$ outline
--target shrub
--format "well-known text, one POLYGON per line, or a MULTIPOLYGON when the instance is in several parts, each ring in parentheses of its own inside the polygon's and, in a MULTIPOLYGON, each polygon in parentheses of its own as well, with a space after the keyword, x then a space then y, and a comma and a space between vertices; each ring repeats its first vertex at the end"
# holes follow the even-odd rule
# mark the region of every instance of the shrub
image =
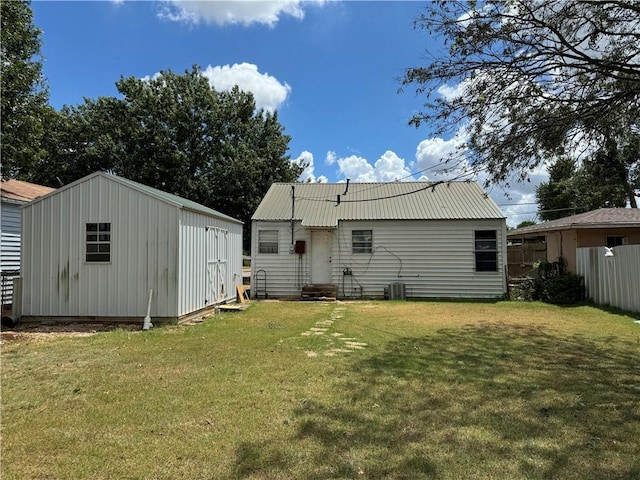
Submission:
POLYGON ((515 288, 514 294, 517 299, 528 301, 539 300, 548 303, 561 305, 574 304, 583 302, 585 298, 585 289, 583 277, 567 271, 566 260, 562 257, 556 262, 540 262, 534 266, 534 276, 528 279, 515 288))

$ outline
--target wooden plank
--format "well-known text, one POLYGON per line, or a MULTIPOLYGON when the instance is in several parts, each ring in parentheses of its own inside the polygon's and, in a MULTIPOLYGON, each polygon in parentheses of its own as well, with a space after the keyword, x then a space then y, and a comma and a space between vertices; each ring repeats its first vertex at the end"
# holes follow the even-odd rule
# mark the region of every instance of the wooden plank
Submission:
POLYGON ((247 304, 224 304, 226 305, 221 305, 217 308, 221 311, 243 311, 247 309, 249 305, 247 304))
POLYGON ((248 294, 246 290, 247 290, 247 286, 243 285, 238 285, 236 289, 237 291, 237 301, 242 304, 249 300, 248 294))

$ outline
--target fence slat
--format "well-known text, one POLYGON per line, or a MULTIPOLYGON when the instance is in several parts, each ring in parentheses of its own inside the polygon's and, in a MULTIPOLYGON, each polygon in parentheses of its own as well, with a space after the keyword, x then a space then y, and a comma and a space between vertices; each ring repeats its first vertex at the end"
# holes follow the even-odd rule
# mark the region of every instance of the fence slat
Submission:
POLYGON ((577 248, 577 273, 584 277, 587 297, 597 304, 608 305, 630 311, 640 312, 640 245, 624 245, 613 248, 614 256, 605 257, 606 247, 577 248))

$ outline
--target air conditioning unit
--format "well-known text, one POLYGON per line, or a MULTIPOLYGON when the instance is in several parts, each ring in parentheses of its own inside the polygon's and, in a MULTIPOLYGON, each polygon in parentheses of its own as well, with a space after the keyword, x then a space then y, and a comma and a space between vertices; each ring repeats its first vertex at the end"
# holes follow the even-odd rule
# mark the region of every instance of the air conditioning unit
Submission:
POLYGON ((392 300, 406 300, 406 289, 404 283, 392 283, 388 285, 389 299, 392 300))

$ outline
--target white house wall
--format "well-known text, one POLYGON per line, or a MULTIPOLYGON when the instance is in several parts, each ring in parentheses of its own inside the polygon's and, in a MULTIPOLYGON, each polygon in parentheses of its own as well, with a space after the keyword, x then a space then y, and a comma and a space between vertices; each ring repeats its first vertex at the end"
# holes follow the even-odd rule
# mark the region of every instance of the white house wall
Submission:
POLYGON ((294 241, 305 241, 307 253, 301 255, 289 252, 292 244, 291 229, 291 222, 254 222, 252 224, 252 241, 251 245, 252 251, 251 274, 252 296, 261 293, 262 281, 258 275, 263 275, 258 273, 262 270, 266 273, 266 292, 269 297, 281 297, 296 296, 300 294, 302 286, 310 283, 310 230, 302 227, 299 221, 294 222, 294 241), (259 254, 258 233, 261 229, 278 231, 278 254, 259 254))
POLYGON ((31 204, 23 210, 23 253, 22 257, 23 295, 23 316, 64 316, 145 317, 149 291, 154 290, 151 312, 152 317, 177 317, 178 208, 98 175, 31 204), (93 264, 85 262, 85 229, 88 222, 111 222, 111 262, 107 264, 93 264))
MULTIPOLYGON (((339 287, 339 297, 382 297, 386 286, 392 283, 404 283, 407 297, 420 298, 493 298, 503 295, 506 290, 506 281, 504 267, 506 260, 506 229, 504 220, 373 221, 344 221, 334 230, 331 255, 332 283, 339 287), (498 260, 497 272, 475 272, 475 230, 497 230, 498 260), (351 246, 351 230, 373 230, 373 252, 369 254, 353 254, 351 246), (343 275, 346 269, 350 269, 351 275, 343 275)), ((252 227, 252 288, 255 292, 256 272, 261 269, 266 271, 267 293, 271 296, 295 296, 300 294, 301 285, 295 280, 300 262, 303 269, 302 285, 310 282, 310 230, 302 228, 297 222, 294 236, 296 240, 306 240, 307 250, 300 260, 299 255, 288 253, 291 242, 291 227, 289 222, 264 222, 254 221, 252 227), (259 254, 257 237, 260 229, 279 229, 279 254, 259 254)))
POLYGON ((0 270, 4 271, 11 270, 18 270, 20 267, 20 232, 21 226, 20 205, 2 201, 0 208, 1 251, 0 252, 0 270))
POLYGON ((187 210, 182 210, 180 218, 180 252, 179 275, 179 315, 184 315, 206 307, 211 303, 207 290, 208 285, 207 272, 207 228, 216 228, 228 231, 226 269, 224 283, 224 294, 220 300, 225 301, 236 298, 236 286, 242 284, 242 225, 204 215, 187 210))
POLYGON ((466 221, 448 220, 444 221, 341 222, 334 243, 337 247, 332 264, 334 282, 338 285, 341 296, 357 296, 374 297, 383 295, 384 287, 392 283, 404 283, 407 297, 420 298, 494 298, 502 295, 506 290, 504 267, 506 259, 506 233, 503 220, 482 220, 466 221), (497 230, 498 260, 497 272, 475 272, 475 230, 497 230), (373 250, 371 254, 353 254, 351 246, 351 230, 372 230, 373 250), (343 274, 346 267, 352 271, 351 279, 343 274))
MULTIPOLYGON (((20 208, 20 204, 2 201, 0 205, 0 271, 5 272, 14 272, 20 270, 21 219, 20 208)), ((4 303, 12 303, 13 291, 13 276, 3 277, 2 294, 2 299, 4 303)))

